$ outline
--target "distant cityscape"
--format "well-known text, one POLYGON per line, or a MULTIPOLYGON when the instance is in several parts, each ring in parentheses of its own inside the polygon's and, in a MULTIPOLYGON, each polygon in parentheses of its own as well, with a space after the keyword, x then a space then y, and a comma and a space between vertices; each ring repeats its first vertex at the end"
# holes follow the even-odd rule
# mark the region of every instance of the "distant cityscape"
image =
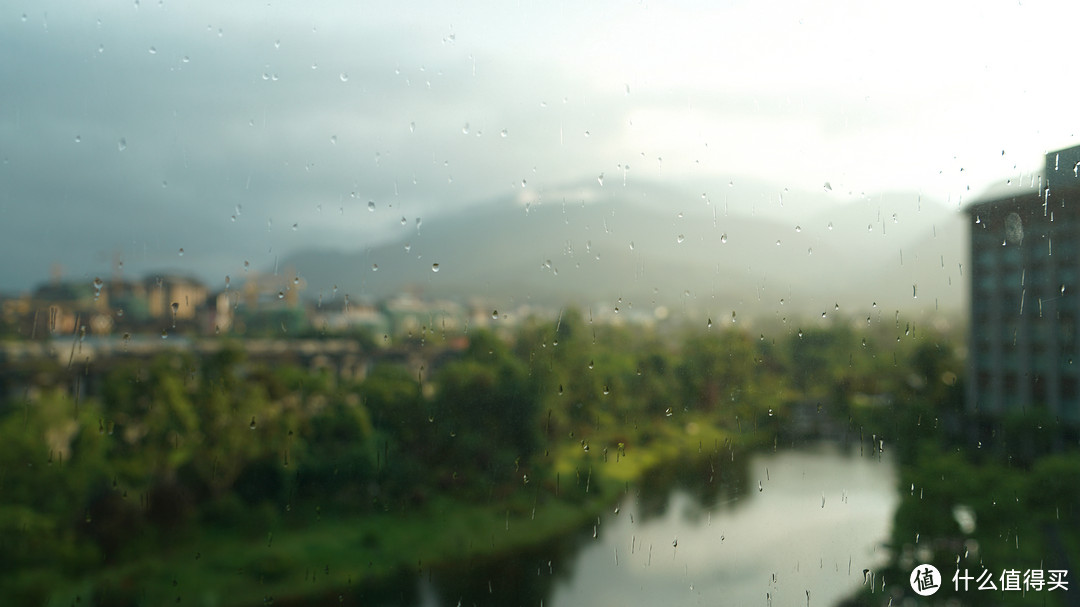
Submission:
MULTIPOLYGON (((467 301, 425 297, 423 293, 408 290, 382 299, 357 299, 335 289, 329 293, 307 294, 305 280, 289 270, 277 275, 251 273, 239 284, 226 280, 225 288, 214 290, 193 276, 167 273, 129 280, 118 271, 108 278, 67 280, 57 268, 51 279, 28 293, 0 298, 0 338, 35 341, 77 337, 82 340, 136 340, 151 337, 169 338, 226 336, 283 339, 301 337, 336 336, 364 331, 377 339, 423 338, 432 334, 460 334, 471 327, 512 329, 529 317, 556 319, 561 311, 555 307, 526 303, 502 310, 478 297, 467 301)), ((668 318, 664 306, 641 311, 608 305, 587 309, 590 319, 609 324, 635 323, 649 325, 668 318)))
POLYGON ((520 317, 537 313, 528 307, 500 312, 476 303, 466 304, 445 300, 427 300, 407 292, 378 302, 351 300, 347 294, 335 292, 312 299, 305 296, 305 281, 292 275, 253 275, 240 284, 214 291, 195 277, 164 273, 135 280, 117 276, 76 281, 56 277, 29 293, 0 300, 0 317, 7 336, 32 340, 73 335, 98 338, 152 335, 169 336, 208 336, 225 334, 259 337, 284 337, 322 333, 338 334, 362 328, 375 335, 398 336, 419 335, 427 331, 460 331, 468 325, 485 327, 496 320, 512 324, 520 317))
MULTIPOLYGON (((274 275, 248 274, 241 283, 214 290, 194 277, 174 274, 153 275, 138 279, 124 277, 119 264, 112 276, 68 280, 58 268, 50 279, 29 293, 0 298, 0 336, 10 341, 51 341, 62 338, 101 344, 167 339, 178 340, 226 335, 249 339, 279 339, 368 335, 376 345, 437 335, 454 339, 477 327, 513 328, 529 317, 556 318, 561 310, 527 303, 501 310, 478 298, 467 302, 425 298, 421 291, 405 291, 379 300, 353 299, 341 292, 307 294, 305 280, 289 269, 274 275)), ((1062 419, 1080 422, 1080 335, 1076 329, 1080 311, 1080 216, 1074 201, 1080 200, 1080 150, 1080 146, 1048 153, 1040 188, 1011 187, 991 193, 967 207, 971 237, 969 281, 971 286, 967 405, 971 412, 996 413, 1042 409, 1062 419)), ((606 323, 654 324, 668 318, 665 307, 622 310, 609 304, 587 309, 590 320, 606 323)))

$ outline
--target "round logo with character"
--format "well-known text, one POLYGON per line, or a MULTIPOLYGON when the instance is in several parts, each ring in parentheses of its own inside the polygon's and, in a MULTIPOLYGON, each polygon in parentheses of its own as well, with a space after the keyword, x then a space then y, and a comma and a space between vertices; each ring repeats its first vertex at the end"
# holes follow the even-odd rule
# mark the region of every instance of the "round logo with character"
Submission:
POLYGON ((932 565, 928 564, 922 564, 915 567, 912 572, 909 579, 911 587, 915 592, 921 596, 930 596, 937 592, 941 585, 942 580, 941 575, 938 569, 932 565))

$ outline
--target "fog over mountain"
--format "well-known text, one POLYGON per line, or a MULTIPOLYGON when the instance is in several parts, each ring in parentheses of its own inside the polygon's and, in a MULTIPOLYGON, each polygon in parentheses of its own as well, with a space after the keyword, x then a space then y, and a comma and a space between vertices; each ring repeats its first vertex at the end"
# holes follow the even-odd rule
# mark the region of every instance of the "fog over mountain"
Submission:
POLYGON ((830 207, 818 203, 827 195, 788 193, 782 213, 767 210, 751 215, 726 212, 720 197, 648 184, 643 187, 602 187, 594 183, 530 198, 523 196, 489 201, 453 213, 421 219, 402 217, 400 231, 394 241, 351 251, 308 249, 280 259, 278 271, 294 271, 306 281, 308 298, 344 291, 352 298, 380 298, 408 289, 425 296, 479 299, 504 308, 521 303, 589 305, 651 310, 658 306, 679 307, 728 319, 733 312, 746 317, 833 312, 837 306, 848 312, 873 309, 930 312, 958 311, 968 291, 962 272, 966 247, 966 223, 962 214, 914 194, 888 194, 830 207))

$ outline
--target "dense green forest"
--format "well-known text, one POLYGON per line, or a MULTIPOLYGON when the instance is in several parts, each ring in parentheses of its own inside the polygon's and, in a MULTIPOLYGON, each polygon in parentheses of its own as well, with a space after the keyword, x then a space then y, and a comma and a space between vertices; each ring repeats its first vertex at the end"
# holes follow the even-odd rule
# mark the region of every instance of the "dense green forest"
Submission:
POLYGON ((804 329, 785 326, 769 333, 752 334, 736 325, 662 330, 595 324, 571 310, 556 320, 533 320, 509 332, 472 331, 414 341, 412 350, 439 352, 438 362, 416 368, 371 350, 371 366, 363 377, 344 378, 328 371, 259 363, 246 356, 242 342, 221 341, 218 351, 200 357, 182 349, 114 361, 90 394, 80 394, 77 385, 89 366, 44 360, 19 369, 27 388, 0 403, 0 593, 14 604, 154 605, 187 598, 209 604, 245 604, 325 594, 461 558, 534 544, 589 520, 649 471, 679 458, 733 453, 794 442, 831 427, 832 437, 904 449, 910 437, 954 419, 959 410, 962 363, 955 350, 958 337, 919 329, 906 321, 879 322, 834 318, 804 329))

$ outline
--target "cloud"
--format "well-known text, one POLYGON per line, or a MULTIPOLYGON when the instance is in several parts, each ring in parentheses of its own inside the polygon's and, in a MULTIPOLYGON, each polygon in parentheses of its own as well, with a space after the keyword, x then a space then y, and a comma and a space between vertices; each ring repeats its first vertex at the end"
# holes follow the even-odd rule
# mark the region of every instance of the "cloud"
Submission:
POLYGON ((242 259, 269 267, 276 256, 299 247, 356 247, 392 238, 400 218, 430 217, 491 198, 557 190, 568 183, 592 182, 598 175, 659 180, 702 191, 734 178, 770 179, 782 188, 818 189, 829 180, 838 192, 906 188, 954 200, 1039 163, 1044 150, 1071 144, 1078 127, 1067 102, 1072 92, 1056 58, 1068 58, 1068 6, 865 6, 859 3, 693 3, 629 6, 613 3, 521 5, 420 3, 387 11, 338 1, 317 7, 246 2, 37 4, 0 15, 0 218, 19 229, 0 242, 0 253, 31 260, 0 277, 0 288, 24 288, 55 259, 78 272, 105 272, 115 249, 150 266, 176 262, 174 249, 203 250, 212 275, 242 259), (999 40, 1037 38, 1041 44, 1005 45, 999 40))

